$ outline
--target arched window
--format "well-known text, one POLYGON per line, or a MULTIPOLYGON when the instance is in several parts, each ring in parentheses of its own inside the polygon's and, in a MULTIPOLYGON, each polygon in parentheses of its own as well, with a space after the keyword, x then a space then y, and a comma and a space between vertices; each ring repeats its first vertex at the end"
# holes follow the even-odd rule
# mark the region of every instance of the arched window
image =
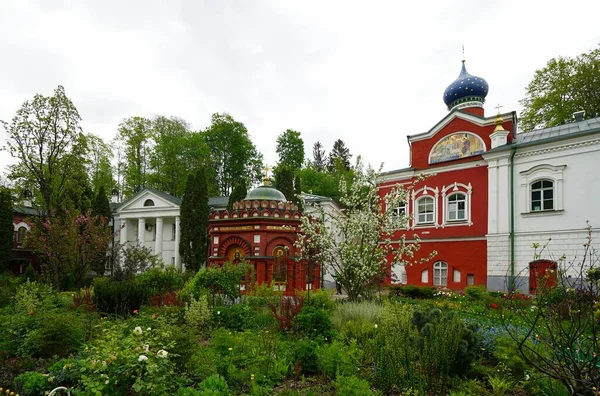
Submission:
POLYGON ((153 201, 154 200, 148 199, 144 202, 144 207, 148 207, 155 206, 155 205, 153 201))
POLYGON ((21 227, 19 227, 17 231, 17 243, 18 245, 22 245, 24 241, 27 230, 27 228, 23 226, 21 227))
POLYGON ((467 198, 465 194, 461 193, 457 193, 450 195, 447 199, 447 221, 456 221, 467 220, 467 213, 466 206, 467 198))
POLYGON ((531 211, 533 212, 537 211, 552 210, 554 209, 554 182, 550 180, 544 179, 535 182, 531 184, 531 211))
POLYGON ((417 224, 434 223, 434 199, 431 197, 421 197, 417 202, 417 224))
POLYGON ((447 286, 448 270, 448 264, 442 261, 434 262, 433 269, 433 282, 434 286, 447 286))

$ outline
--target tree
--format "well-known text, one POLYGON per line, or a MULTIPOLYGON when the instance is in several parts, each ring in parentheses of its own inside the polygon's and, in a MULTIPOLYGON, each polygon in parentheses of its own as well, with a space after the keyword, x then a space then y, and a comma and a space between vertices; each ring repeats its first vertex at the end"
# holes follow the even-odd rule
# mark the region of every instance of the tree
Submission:
POLYGON ((111 163, 113 157, 113 153, 110 147, 98 136, 89 133, 86 137, 89 153, 88 157, 90 181, 93 191, 97 193, 100 187, 104 187, 106 191, 111 191, 118 187, 113 177, 113 171, 111 163))
POLYGON ((292 198, 293 202, 302 210, 304 205, 303 199, 301 198, 302 194, 302 188, 301 179, 299 175, 296 175, 294 179, 294 194, 292 198))
POLYGON ((314 143, 313 148, 313 160, 312 164, 315 169, 321 172, 325 170, 326 164, 326 158, 325 151, 322 145, 319 141, 318 141, 314 143))
POLYGON ((280 166, 275 169, 274 174, 274 187, 281 192, 282 192, 288 201, 292 201, 295 196, 294 187, 294 172, 288 167, 284 166, 280 166))
POLYGON ((245 181, 242 179, 240 182, 236 183, 231 194, 230 194, 228 202, 228 207, 227 205, 228 210, 232 210, 233 206, 234 203, 242 200, 246 198, 247 192, 247 187, 245 181))
POLYGON ((349 152, 349 150, 341 139, 339 139, 334 142, 333 148, 329 156, 328 163, 328 168, 329 172, 334 172, 337 167, 337 162, 341 163, 346 170, 350 170, 350 160, 352 156, 349 152))
POLYGON ((536 71, 532 81, 527 85, 525 98, 520 101, 523 109, 520 115, 521 128, 526 131, 534 129, 554 126, 564 124, 572 121, 574 112, 584 110, 588 117, 597 115, 600 108, 600 47, 575 58, 564 57, 552 58, 545 67, 536 71))
POLYGON ((378 172, 369 166, 365 169, 359 156, 356 161, 353 184, 348 187, 344 178, 340 181, 341 202, 345 207, 340 215, 333 215, 323 212, 323 208, 316 219, 309 214, 301 217, 302 231, 297 237, 296 246, 305 258, 321 263, 332 274, 347 293, 351 301, 371 297, 379 282, 388 272, 387 258, 393 256, 393 263, 407 260, 419 246, 418 243, 405 243, 404 237, 400 238, 400 243, 392 244, 391 237, 397 232, 405 229, 407 220, 403 216, 399 219, 393 216, 392 209, 408 198, 408 192, 399 185, 381 199, 378 195, 377 182, 378 172))
POLYGON ((123 158, 120 170, 122 174, 123 184, 123 191, 126 196, 129 196, 143 188, 147 185, 148 179, 148 173, 150 166, 151 138, 151 120, 141 117, 131 117, 122 121, 118 129, 118 138, 123 151, 123 158))
POLYGON ((0 186, 0 273, 5 271, 12 256, 12 251, 14 235, 13 220, 13 202, 11 193, 9 189, 0 186))
POLYGON ((110 221, 112 217, 112 213, 106 192, 104 186, 100 186, 92 207, 91 212, 93 216, 97 216, 105 218, 110 221))
POLYGON ((183 262, 188 270, 196 272, 203 266, 207 258, 207 232, 209 212, 208 201, 207 178, 207 172, 205 167, 201 167, 195 175, 190 175, 186 183, 186 187, 181 206, 181 233, 179 249, 183 262))
POLYGON ((67 96, 62 86, 58 86, 54 92, 54 96, 45 97, 37 93, 31 101, 26 101, 11 122, 0 121, 8 134, 7 145, 11 155, 19 160, 18 164, 10 166, 10 178, 22 181, 26 184, 35 187, 35 191, 39 196, 41 202, 40 211, 46 214, 55 213, 63 200, 68 180, 72 178, 74 173, 81 169, 82 159, 87 150, 86 141, 79 124, 81 119, 75 106, 67 96))
POLYGON ((219 193, 224 196, 229 195, 235 183, 244 178, 248 184, 261 181, 262 163, 262 154, 258 153, 250 138, 247 130, 243 123, 237 122, 230 115, 215 113, 211 119, 211 126, 203 133, 210 151, 211 159, 211 164, 215 172, 215 178, 219 193))
POLYGON ((32 225, 31 232, 26 239, 26 245, 36 251, 41 261, 43 272, 50 277, 54 286, 57 290, 61 288, 61 279, 71 273, 75 279, 78 287, 83 286, 83 281, 89 270, 93 268, 98 268, 104 264, 111 248, 110 243, 114 237, 107 225, 109 219, 92 216, 90 211, 84 214, 79 214, 67 211, 64 216, 49 217, 36 219, 32 225))
POLYGON ((305 155, 304 148, 304 144, 300 132, 288 129, 277 137, 277 142, 276 151, 279 157, 277 167, 281 167, 284 166, 289 168, 293 171, 300 170, 303 164, 305 155))

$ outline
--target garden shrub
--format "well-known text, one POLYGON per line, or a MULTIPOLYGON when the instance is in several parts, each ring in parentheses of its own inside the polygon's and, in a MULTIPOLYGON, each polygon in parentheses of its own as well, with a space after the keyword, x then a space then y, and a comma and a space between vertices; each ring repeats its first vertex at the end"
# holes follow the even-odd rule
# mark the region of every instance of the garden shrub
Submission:
POLYGON ((73 358, 59 360, 53 364, 48 368, 48 372, 49 376, 53 379, 52 384, 59 384, 63 386, 69 387, 75 384, 76 380, 77 380, 75 367, 77 363, 73 358))
POLYGON ((42 396, 52 389, 52 384, 50 384, 47 377, 40 373, 29 371, 31 372, 26 372, 18 376, 14 379, 14 385, 17 391, 26 395, 37 396, 42 396))
POLYGON ((292 327, 295 332, 306 337, 313 339, 322 339, 330 342, 334 336, 333 327, 328 315, 325 311, 314 308, 315 307, 304 307, 300 313, 292 319, 292 327))
POLYGON ((192 349, 191 355, 185 364, 185 369, 190 375, 192 379, 202 379, 217 373, 217 366, 216 364, 219 359, 217 352, 209 346, 201 345, 192 349))
POLYGON ((38 312, 33 315, 31 321, 27 321, 26 327, 18 330, 23 331, 21 341, 18 347, 18 351, 19 355, 47 358, 54 356, 64 357, 77 350, 84 343, 84 332, 80 318, 75 313, 60 309, 38 312))
POLYGON ((226 381, 222 376, 216 374, 206 378, 206 379, 202 381, 198 387, 198 395, 207 396, 226 396, 230 395, 228 385, 226 381))
POLYGON ((487 289, 483 286, 466 286, 464 290, 466 296, 474 300, 478 300, 482 299, 483 296, 487 289))
POLYGON ((44 307, 44 309, 48 309, 57 305, 56 297, 51 286, 36 282, 31 282, 28 278, 22 285, 18 286, 14 299, 14 307, 16 312, 21 313, 28 313, 37 311, 39 308, 44 307))
POLYGON ((243 331, 248 329, 252 321, 253 311, 249 306, 242 304, 235 304, 231 306, 223 306, 215 307, 212 312, 212 319, 216 327, 223 327, 230 330, 237 331, 243 331))
POLYGON ((362 355, 362 351, 358 347, 356 341, 352 340, 348 346, 340 341, 335 341, 330 344, 325 344, 318 347, 317 353, 319 368, 322 373, 333 381, 338 375, 345 376, 355 375, 360 367, 362 355))
POLYGON ((307 291, 302 292, 306 306, 325 311, 330 312, 336 307, 336 301, 332 297, 335 290, 319 289, 315 290, 311 290, 309 294, 307 291))
POLYGON ((136 276, 135 280, 145 292, 154 306, 173 305, 168 303, 178 303, 169 300, 173 300, 172 296, 176 296, 176 292, 180 290, 184 283, 182 274, 175 266, 155 266, 136 276))
POLYGON ((448 396, 479 396, 488 394, 489 390, 478 380, 465 380, 461 378, 459 381, 460 382, 457 388, 450 391, 448 396))
POLYGON ((331 318, 332 322, 339 331, 350 321, 357 323, 368 323, 372 326, 379 322, 381 316, 384 310, 383 305, 374 302, 365 301, 357 303, 347 303, 338 305, 333 312, 331 318))
POLYGON ((304 304, 304 300, 302 296, 295 295, 297 296, 282 296, 280 300, 279 307, 272 303, 268 304, 272 315, 278 322, 280 331, 289 331, 292 327, 293 319, 302 311, 304 304))
POLYGON ((518 349, 518 344, 508 336, 497 337, 495 347, 493 353, 494 358, 496 358, 498 362, 508 369, 511 375, 515 378, 522 378, 525 374, 527 367, 526 362, 518 349))
POLYGON ((208 305, 208 301, 206 296, 201 296, 197 299, 192 297, 190 302, 186 304, 184 317, 187 324, 194 328, 201 330, 205 330, 207 324, 211 318, 211 312, 208 305))
POLYGON ((434 297, 437 288, 426 286, 404 285, 400 290, 403 295, 410 298, 417 299, 430 299, 434 297))
POLYGON ((0 308, 4 307, 9 305, 16 292, 17 288, 22 280, 7 273, 0 273, 0 284, 3 287, 0 287, 0 308))
POLYGON ((32 282, 37 281, 38 279, 38 275, 31 263, 29 263, 26 267, 23 273, 23 278, 32 282))
POLYGON ((370 384, 365 380, 359 378, 355 376, 339 376, 334 383, 335 390, 336 392, 336 396, 373 396, 380 395, 380 392, 374 391, 370 388, 370 384))
POLYGON ((182 294, 183 298, 198 297, 205 292, 203 290, 209 290, 211 294, 213 307, 215 305, 217 295, 221 295, 225 298, 228 305, 233 303, 242 296, 240 288, 241 283, 248 275, 252 271, 253 267, 246 264, 237 264, 225 263, 222 267, 216 266, 206 267, 197 272, 194 276, 184 287, 182 294))
POLYGON ((270 287, 267 282, 264 282, 260 285, 255 285, 248 293, 244 295, 242 301, 246 304, 252 307, 262 307, 266 306, 270 303, 277 303, 281 297, 283 293, 282 291, 275 290, 275 286, 274 282, 270 287))
POLYGON ((317 344, 313 341, 305 339, 301 339, 294 344, 294 372, 297 374, 313 375, 319 373, 319 369, 317 353, 317 344))
POLYGON ((132 314, 134 310, 139 310, 144 300, 145 292, 143 288, 134 280, 126 280, 120 281, 104 277, 94 279, 94 301, 99 312, 114 314, 121 316, 127 316, 132 314))

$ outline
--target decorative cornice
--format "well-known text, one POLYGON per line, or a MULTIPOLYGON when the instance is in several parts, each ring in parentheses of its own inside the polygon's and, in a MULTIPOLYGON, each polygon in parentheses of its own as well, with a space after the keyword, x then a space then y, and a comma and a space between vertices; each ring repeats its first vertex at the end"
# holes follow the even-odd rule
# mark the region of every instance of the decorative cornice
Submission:
POLYGON ((582 142, 578 142, 574 143, 557 146, 549 147, 542 149, 527 151, 517 151, 516 158, 520 158, 544 154, 557 152, 572 149, 583 147, 591 146, 600 144, 600 139, 595 139, 582 142))

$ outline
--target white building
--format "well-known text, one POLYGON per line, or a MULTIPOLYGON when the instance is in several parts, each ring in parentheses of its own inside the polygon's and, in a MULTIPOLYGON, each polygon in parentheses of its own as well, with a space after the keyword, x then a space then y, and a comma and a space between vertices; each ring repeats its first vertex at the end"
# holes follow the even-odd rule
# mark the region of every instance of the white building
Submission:
POLYGON ((576 121, 565 125, 517 134, 512 144, 507 144, 501 130, 495 144, 482 156, 488 163, 488 226, 487 245, 488 267, 488 290, 504 290, 511 276, 515 276, 515 285, 522 291, 528 291, 530 276, 530 263, 536 259, 533 244, 540 244, 537 253, 546 245, 540 257, 556 261, 563 255, 569 260, 580 259, 587 236, 586 221, 593 227, 593 236, 598 245, 600 241, 600 206, 597 202, 600 195, 600 117, 584 120, 581 114, 576 114, 576 121))

